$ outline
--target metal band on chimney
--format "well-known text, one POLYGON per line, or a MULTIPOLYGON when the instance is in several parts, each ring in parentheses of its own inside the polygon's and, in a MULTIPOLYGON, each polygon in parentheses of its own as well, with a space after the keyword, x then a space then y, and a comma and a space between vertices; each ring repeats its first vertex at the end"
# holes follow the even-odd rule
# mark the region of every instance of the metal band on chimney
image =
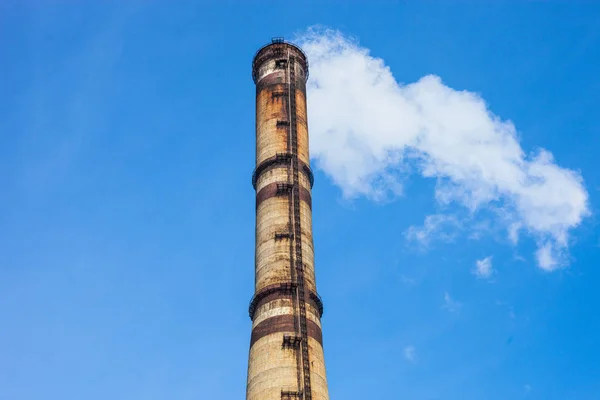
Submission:
MULTIPOLYGON (((249 306, 249 316, 253 321, 256 309, 262 305, 274 300, 291 298, 293 289, 295 289, 296 285, 292 283, 284 283, 280 284, 276 284, 268 286, 255 294, 252 299, 249 306)), ((308 302, 319 312, 319 317, 323 316, 324 308, 321 297, 316 293, 308 290, 309 298, 308 302)))
MULTIPOLYGON (((252 175, 252 184, 255 190, 256 188, 257 180, 261 174, 270 170, 274 168, 281 167, 286 167, 290 163, 292 158, 292 154, 288 153, 280 153, 273 157, 268 158, 259 164, 255 169, 252 175)), ((314 176, 312 171, 310 167, 305 163, 299 160, 298 161, 301 167, 300 170, 305 174, 310 184, 311 189, 314 184, 314 176)))

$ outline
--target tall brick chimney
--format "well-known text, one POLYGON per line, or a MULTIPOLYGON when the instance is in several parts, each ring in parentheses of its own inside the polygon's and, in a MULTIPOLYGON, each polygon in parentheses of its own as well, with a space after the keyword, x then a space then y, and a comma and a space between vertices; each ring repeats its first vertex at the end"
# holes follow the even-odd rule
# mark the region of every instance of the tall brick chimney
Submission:
POLYGON ((323 306, 316 289, 312 229, 312 212, 311 191, 313 184, 313 174, 310 168, 306 100, 306 81, 308 77, 308 60, 300 48, 277 37, 269 44, 259 49, 253 60, 252 74, 256 87, 256 167, 251 179, 256 193, 255 293, 251 301, 249 312, 252 322, 247 385, 247 400, 279 400, 284 399, 329 400, 325 368, 321 324, 323 306))

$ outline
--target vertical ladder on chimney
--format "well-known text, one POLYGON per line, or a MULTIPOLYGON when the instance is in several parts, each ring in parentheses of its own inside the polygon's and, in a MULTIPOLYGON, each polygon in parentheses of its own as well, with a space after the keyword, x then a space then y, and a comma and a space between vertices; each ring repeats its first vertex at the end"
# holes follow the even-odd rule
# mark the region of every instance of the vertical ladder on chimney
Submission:
POLYGON ((302 394, 304 395, 304 400, 312 400, 312 396, 310 370, 310 363, 308 351, 308 340, 306 310, 304 267, 302 255, 302 243, 300 209, 300 194, 299 171, 297 124, 295 68, 295 57, 288 55, 289 87, 289 126, 291 139, 292 169, 293 181, 292 192, 293 214, 293 220, 295 252, 295 266, 297 281, 297 303, 299 314, 299 323, 301 343, 300 344, 303 384, 302 394))

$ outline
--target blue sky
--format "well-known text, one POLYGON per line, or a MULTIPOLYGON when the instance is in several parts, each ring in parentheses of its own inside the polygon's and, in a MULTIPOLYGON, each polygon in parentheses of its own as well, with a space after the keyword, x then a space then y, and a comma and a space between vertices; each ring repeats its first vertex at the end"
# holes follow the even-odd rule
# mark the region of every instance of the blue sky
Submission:
POLYGON ((124 2, 118 5, 97 2, 4 1, 0 6, 0 289, 0 398, 9 400, 52 399, 238 399, 244 397, 250 329, 247 306, 253 290, 254 193, 249 179, 254 165, 254 85, 250 76, 253 52, 277 35, 302 42, 312 60, 309 119, 315 178, 313 209, 318 289, 325 302, 324 343, 331 398, 362 399, 372 396, 413 400, 600 399, 599 307, 600 245, 596 218, 599 192, 597 94, 600 90, 600 7, 589 2, 514 2, 435 4, 431 2, 387 2, 376 5, 354 2, 259 2, 244 5, 231 2, 124 2))

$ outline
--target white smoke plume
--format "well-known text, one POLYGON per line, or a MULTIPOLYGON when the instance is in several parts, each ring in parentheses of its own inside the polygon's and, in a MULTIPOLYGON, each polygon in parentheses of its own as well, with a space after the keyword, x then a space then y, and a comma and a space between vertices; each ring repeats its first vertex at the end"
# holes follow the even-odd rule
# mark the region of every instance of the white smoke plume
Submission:
POLYGON ((441 205, 457 204, 474 213, 484 208, 496 210, 507 230, 507 235, 516 245, 519 233, 531 234, 538 243, 537 260, 541 269, 552 270, 567 264, 568 233, 588 215, 588 195, 578 172, 563 168, 555 164, 552 153, 543 149, 529 155, 521 148, 515 127, 510 121, 502 120, 488 109, 484 100, 476 93, 452 89, 444 84, 439 76, 427 75, 414 83, 402 84, 397 81, 382 59, 371 56, 368 50, 338 31, 323 29, 311 29, 301 36, 299 43, 308 55, 310 66, 308 89, 312 156, 317 164, 341 189, 346 199, 362 195, 377 200, 402 193, 402 181, 416 171, 423 177, 436 179, 435 199, 441 205))

